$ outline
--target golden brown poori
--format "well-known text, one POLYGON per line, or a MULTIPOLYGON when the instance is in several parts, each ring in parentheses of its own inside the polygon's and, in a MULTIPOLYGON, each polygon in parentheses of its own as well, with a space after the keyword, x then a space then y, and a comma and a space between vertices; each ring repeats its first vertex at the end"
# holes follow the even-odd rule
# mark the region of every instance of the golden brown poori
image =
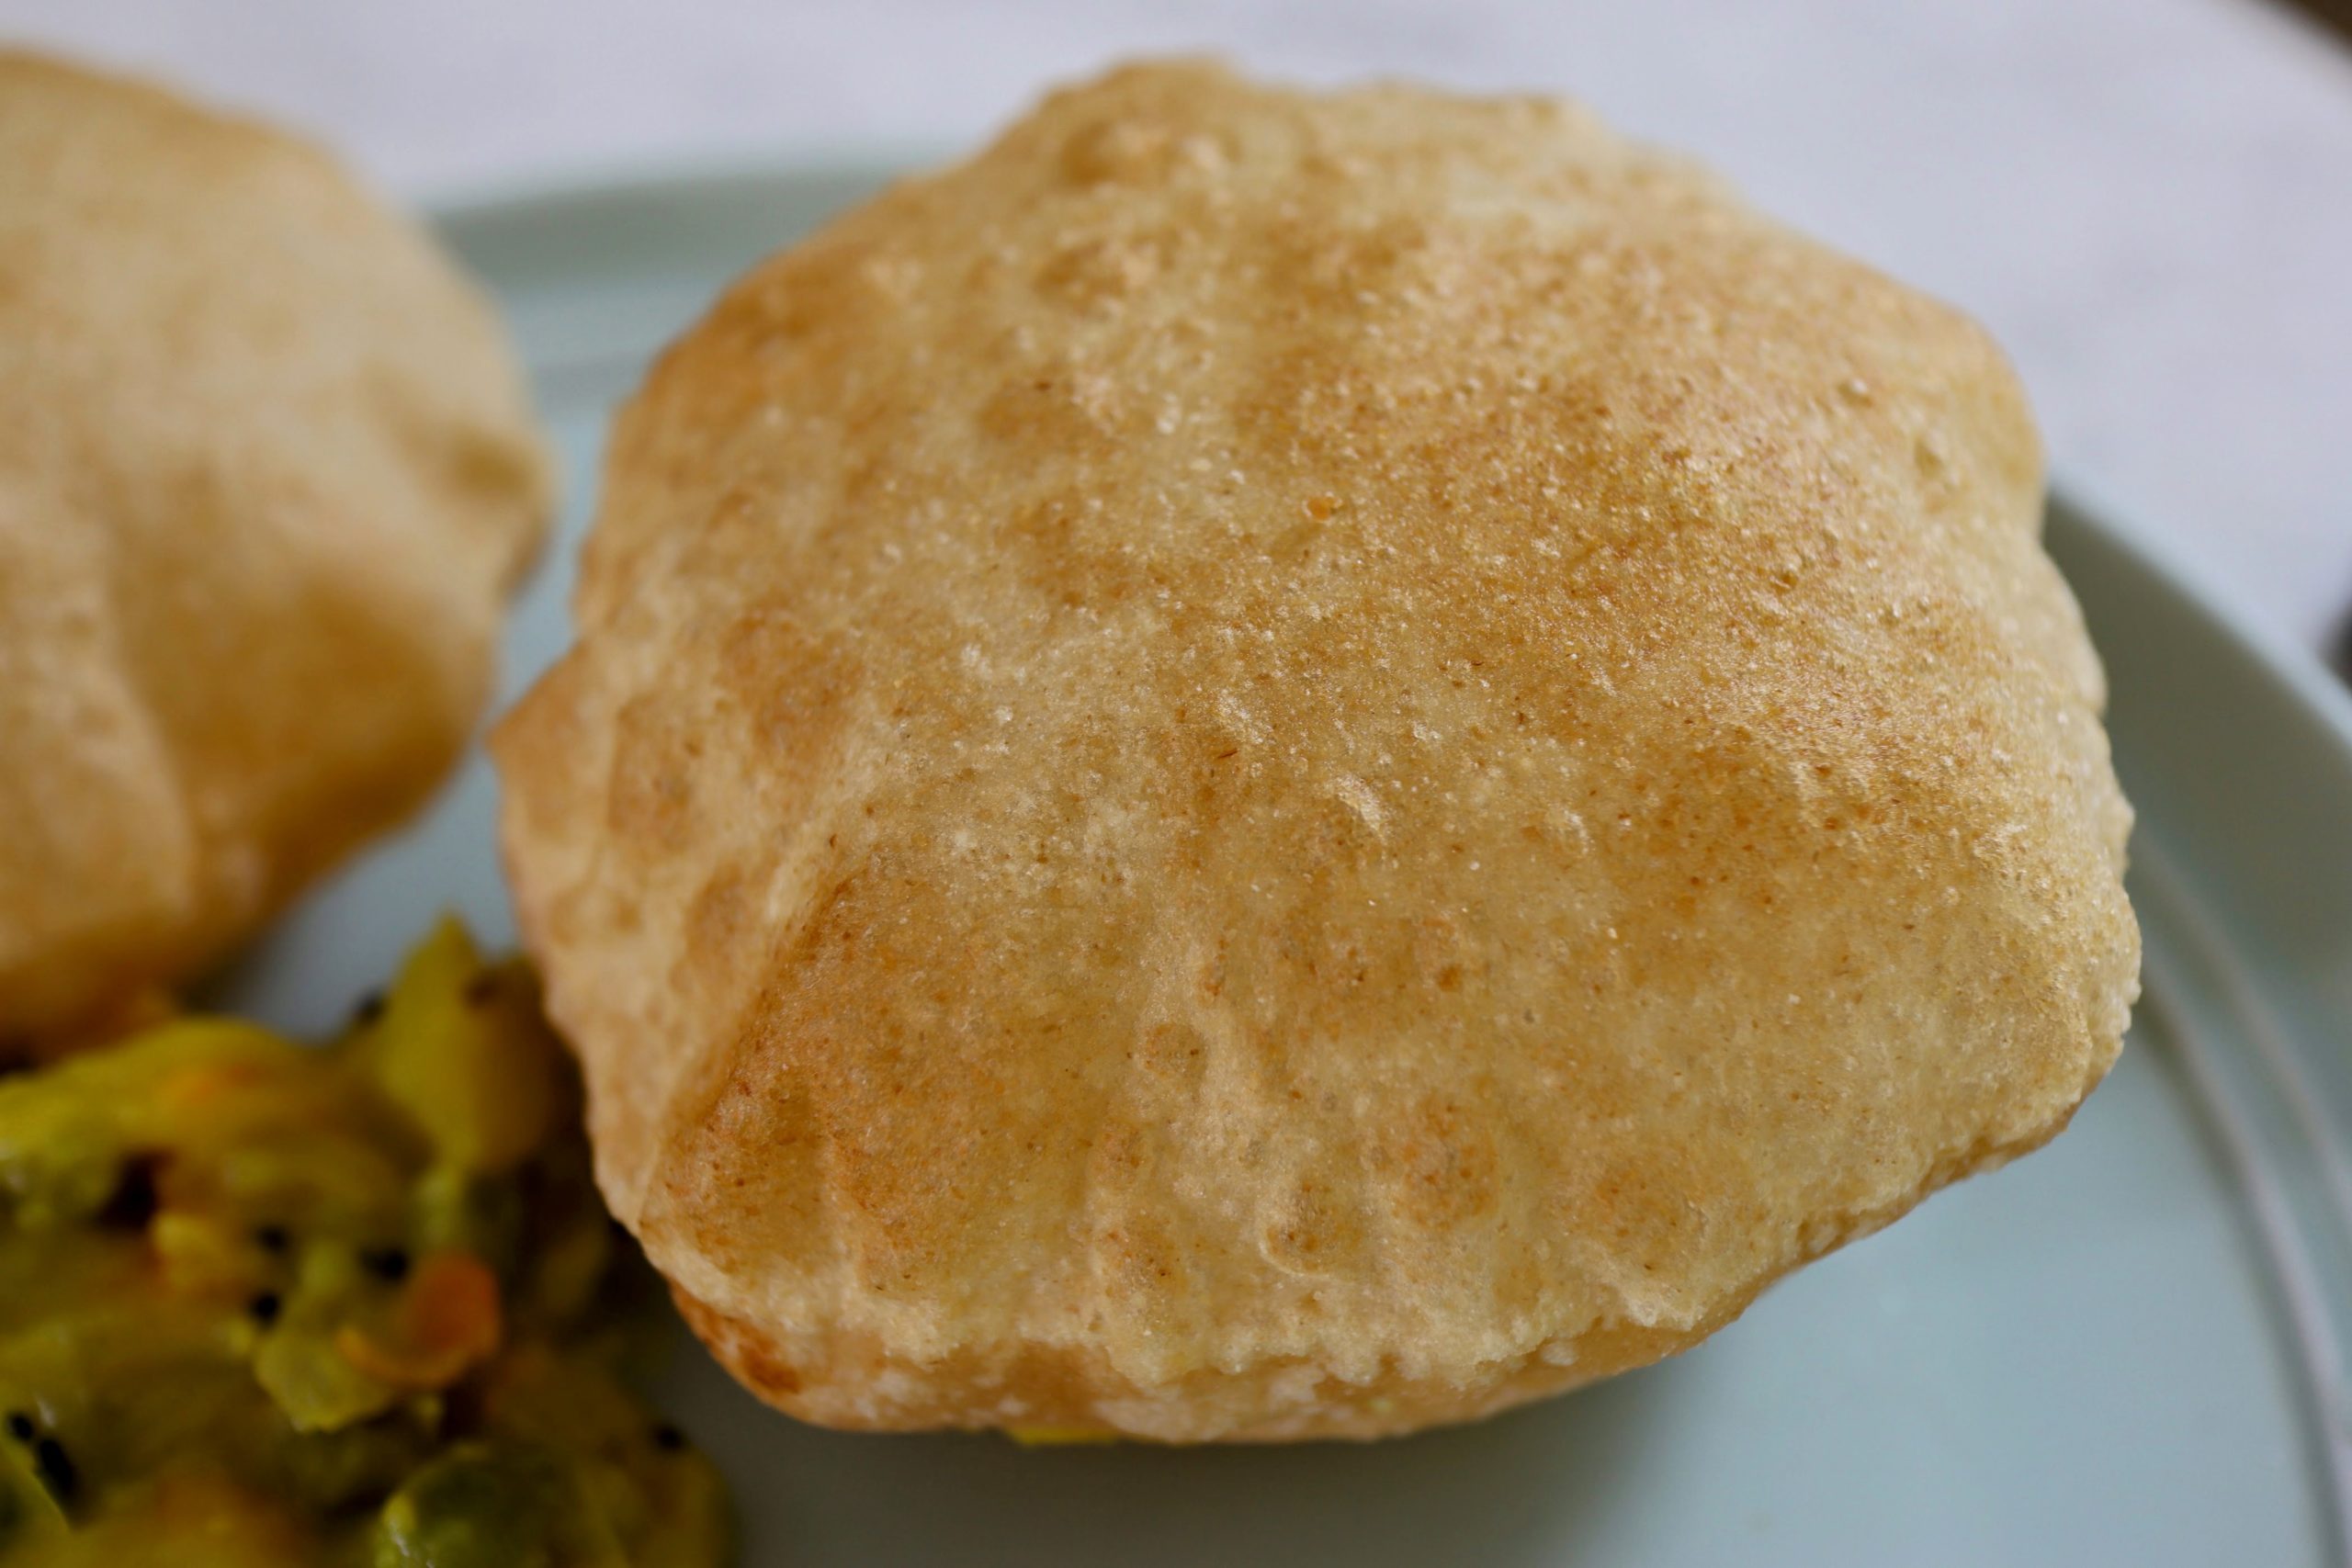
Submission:
POLYGON ((0 51, 0 1039, 62 1032, 144 987, 180 981, 213 963, 356 843, 409 814, 454 761, 488 695, 501 606, 541 535, 550 503, 549 467, 514 361, 485 304, 430 239, 307 144, 160 91, 21 52, 0 51))
POLYGON ((2040 539, 2041 453, 2018 380, 1984 333, 1951 310, 1758 216, 1703 171, 1623 141, 1573 107, 1384 86, 1307 95, 1183 63, 1129 69, 1055 96, 970 163, 898 185, 746 276, 662 358, 619 419, 576 603, 580 641, 496 733, 508 865, 555 1015, 584 1061, 600 1183, 713 1348, 760 1395, 808 1420, 849 1427, 1048 1427, 1176 1441, 1373 1436, 1471 1417, 1679 1351, 1728 1323, 1773 1279, 2055 1134, 2114 1060, 2136 987, 2138 934, 2120 884, 2129 813, 2109 767, 2099 667, 2040 539))

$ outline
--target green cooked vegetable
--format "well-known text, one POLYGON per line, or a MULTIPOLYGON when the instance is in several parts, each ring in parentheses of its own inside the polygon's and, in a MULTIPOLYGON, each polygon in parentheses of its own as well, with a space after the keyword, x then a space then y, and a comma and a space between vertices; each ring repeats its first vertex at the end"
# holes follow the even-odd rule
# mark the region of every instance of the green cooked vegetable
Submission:
POLYGON ((729 1557, 729 1511, 715 1469, 623 1387, 624 1299, 644 1281, 594 1196, 570 1063, 539 1017, 535 979, 518 962, 485 963, 459 927, 446 921, 417 948, 391 989, 332 1045, 310 1049, 233 1021, 179 1019, 0 1085, 0 1568, 108 1568, 147 1562, 205 1568, 714 1568, 729 1557))
POLYGON ((375 1543, 374 1568, 628 1568, 628 1558, 581 1485, 577 1469, 560 1453, 532 1444, 461 1444, 415 1473, 380 1511, 375 1543))
POLYGON ((461 925, 446 920, 411 953, 381 1014, 364 1036, 371 1068, 381 1088, 424 1131, 440 1160, 464 1172, 503 1174, 542 1147, 571 1108, 570 1069, 561 1047, 542 1021, 535 978, 521 963, 485 967, 461 925))

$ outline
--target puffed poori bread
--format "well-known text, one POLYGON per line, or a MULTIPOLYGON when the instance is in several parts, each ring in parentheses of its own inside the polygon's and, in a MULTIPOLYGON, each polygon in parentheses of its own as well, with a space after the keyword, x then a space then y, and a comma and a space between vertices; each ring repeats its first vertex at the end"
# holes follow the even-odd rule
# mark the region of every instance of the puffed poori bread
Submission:
POLYGON ((159 91, 17 52, 0 51, 0 1037, 59 1028, 138 987, 180 979, 216 959, 360 839, 406 815, 453 761, 487 694, 501 603, 539 538, 550 502, 549 470, 514 365, 485 306, 422 231, 368 196, 316 150, 159 91))
POLYGON ((1957 314, 1750 213, 1716 182, 1552 102, 1465 100, 1398 85, 1308 96, 1185 64, 1133 68, 1054 97, 971 163, 894 187, 746 276, 663 358, 620 418, 577 603, 579 643, 497 731, 506 856, 556 1016, 585 1062, 601 1184, 713 1348, 755 1392, 804 1418, 858 1428, 1049 1425, 1179 1441, 1377 1435, 1465 1418, 1668 1355, 1725 1325, 1772 1279, 2055 1134, 2114 1059, 2136 987, 2137 932, 2120 882, 2129 813, 2109 768, 2098 662, 2039 537, 2041 457, 2020 390, 1994 344, 1957 314))

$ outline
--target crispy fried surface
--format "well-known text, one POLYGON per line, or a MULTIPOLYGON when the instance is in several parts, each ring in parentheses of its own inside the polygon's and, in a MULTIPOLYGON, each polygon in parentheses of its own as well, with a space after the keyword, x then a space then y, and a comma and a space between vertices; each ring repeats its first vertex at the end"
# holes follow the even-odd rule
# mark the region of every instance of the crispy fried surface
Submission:
POLYGON ((351 844, 410 810, 454 758, 486 694, 498 604, 543 529, 550 479, 514 368, 486 309, 427 241, 306 146, 146 87, 0 51, 0 1035, 61 1026, 130 987, 180 978, 217 957, 351 844))
POLYGON ((2129 816, 2109 767, 2098 664, 2039 540, 2040 450, 2017 384, 1993 344, 1956 314, 1752 215, 1703 174, 1623 143, 1572 108, 1381 87, 1315 97, 1172 65, 1128 70, 1055 97, 970 164, 899 186, 744 277, 662 362, 620 420, 578 602, 581 642, 497 734, 508 858, 555 1012, 585 1059, 602 1183, 720 1354, 766 1398, 818 1422, 879 1428, 1039 1422, 1181 1440, 1375 1434, 1468 1416, 1671 1352, 1728 1321, 1772 1277, 2056 1132, 2113 1060, 2136 985, 2137 933, 2119 880, 2129 816))

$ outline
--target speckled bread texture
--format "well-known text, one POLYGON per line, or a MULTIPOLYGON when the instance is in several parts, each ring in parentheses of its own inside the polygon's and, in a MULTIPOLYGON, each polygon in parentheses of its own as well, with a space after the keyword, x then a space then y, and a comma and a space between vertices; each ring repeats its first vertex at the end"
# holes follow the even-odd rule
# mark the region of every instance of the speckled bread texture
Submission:
POLYGON ((2099 722, 2102 678, 2065 587, 2039 547, 2040 453, 2020 390, 1993 344, 1955 313, 1752 215, 1716 182, 1552 102, 1463 100, 1399 85, 1308 96, 1181 64, 1131 69, 1055 96, 970 164, 898 186, 745 277, 663 358, 620 418, 577 602, 580 642, 497 733, 507 858, 556 1015, 585 1060, 601 1183, 718 1354, 767 1400, 818 1423, 882 1428, 1046 1424, 1180 1441, 1376 1435, 1469 1417, 1665 1356, 1724 1325, 1773 1278, 2055 1134, 2114 1059, 2136 986, 2137 932, 2120 882, 2128 822, 2099 722))
POLYGON ((0 51, 0 1037, 63 1027, 130 989, 186 977, 220 956, 358 840, 408 813, 453 761, 487 694, 499 605, 543 529, 550 480, 515 370, 483 304, 420 231, 368 197, 322 155, 274 131, 209 113, 157 90, 0 51))

